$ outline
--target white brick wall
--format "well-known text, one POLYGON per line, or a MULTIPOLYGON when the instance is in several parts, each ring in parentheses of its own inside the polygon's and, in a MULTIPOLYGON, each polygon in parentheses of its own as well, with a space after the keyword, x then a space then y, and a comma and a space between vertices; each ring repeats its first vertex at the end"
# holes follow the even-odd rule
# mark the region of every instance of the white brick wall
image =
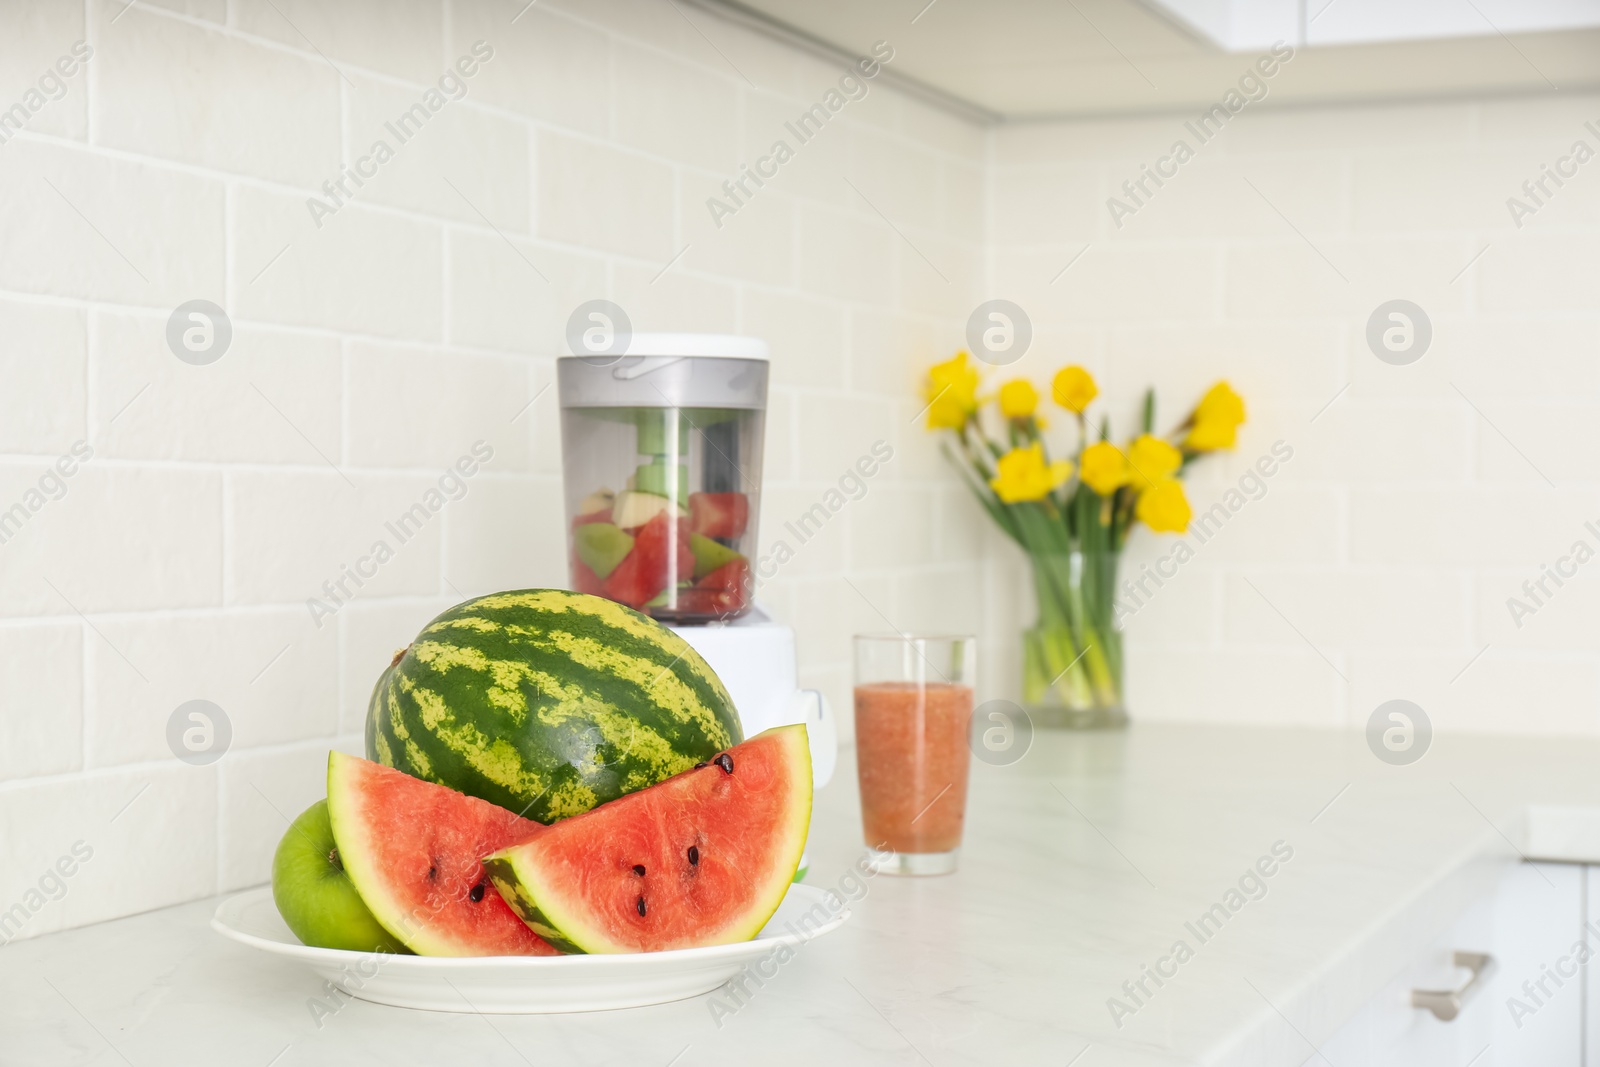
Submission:
MULTIPOLYGON (((159 5, 75 0, 17 7, 0 39, 0 110, 82 37, 95 56, 0 154, 0 509, 19 501, 78 440, 94 453, 0 550, 0 912, 79 838, 96 851, 66 897, 36 911, 30 935, 261 882, 285 821, 318 796, 326 749, 359 750, 365 698, 381 666, 431 616, 465 595, 565 580, 556 411, 548 386, 570 309, 597 296, 623 303, 638 328, 744 331, 768 337, 774 354, 763 527, 768 545, 878 438, 897 450, 867 498, 835 518, 762 593, 799 634, 804 682, 825 688, 848 720, 849 633, 886 628, 979 630, 991 695, 1015 693, 1016 631, 1030 620, 1024 576, 914 421, 921 370, 957 347, 977 299, 1005 295, 1031 311, 1038 340, 1018 371, 1044 378, 1069 359, 1093 366, 1124 423, 1145 383, 1161 384, 1168 416, 1223 373, 1248 396, 1252 415, 1238 454, 1197 473, 1192 495, 1208 504, 1276 437, 1293 443, 1297 459, 1130 624, 1130 704, 1135 717, 1351 726, 1392 695, 1419 700, 1442 728, 1594 731, 1600 675, 1592 641, 1596 578, 1586 573, 1518 631, 1502 602, 1600 515, 1588 430, 1600 405, 1595 230, 1600 221, 1600 171, 1580 175, 1520 233, 1503 216, 1503 199, 1600 115, 1600 101, 1541 100, 1246 113, 1119 232, 1102 199, 1177 134, 1173 117, 980 130, 874 85, 719 229, 703 201, 838 78, 838 70, 696 12, 644 0, 558 0, 523 9, 523 0, 409 0, 405 3, 209 0, 159 5), (480 38, 496 50, 454 99, 320 227, 305 205, 480 38), (453 501, 319 627, 305 607, 480 438, 496 453, 453 501), (1370 308, 1402 295, 1433 314, 1435 349, 1412 368, 1378 364, 1362 341, 1370 308), (180 764, 167 751, 166 722, 176 705, 201 697, 224 707, 235 731, 231 751, 210 768, 180 764), (173 307, 198 297, 224 304, 236 328, 231 350, 209 367, 176 361, 163 337, 173 307)), ((1131 568, 1166 550, 1141 533, 1131 568)))
MULTIPOLYGON (((1248 400, 1250 415, 1236 455, 1195 469, 1190 497, 1206 507, 1277 438, 1292 444, 1296 456, 1128 625, 1130 710, 1136 718, 1362 727, 1379 702, 1402 697, 1422 705, 1438 730, 1600 732, 1595 619, 1600 608, 1600 569, 1582 571, 1518 629, 1505 602, 1581 536, 1600 547, 1583 522, 1600 518, 1600 481, 1593 442, 1600 387, 1600 258, 1600 168, 1585 166, 1519 231, 1505 201, 1580 138, 1600 145, 1582 123, 1600 119, 1600 96, 1250 112, 1242 113, 1118 228, 1104 202, 1185 132, 1181 116, 1003 128, 992 136, 989 178, 992 287, 1030 310, 1042 340, 1019 367, 1042 380, 1068 357, 1096 366, 1126 429, 1134 398, 1150 383, 1159 387, 1164 421, 1177 418, 1211 379, 1226 375, 1248 400), (1366 319, 1379 303, 1397 297, 1421 304, 1435 326, 1432 347, 1418 364, 1383 364, 1365 344, 1366 319), (1089 244, 1082 258, 1052 286, 1050 278, 1089 244)), ((1129 555, 1134 569, 1168 550, 1171 539, 1137 533, 1129 555)))
POLYGON ((769 542, 880 436, 900 450, 867 503, 836 519, 768 589, 767 600, 799 629, 807 679, 845 706, 851 629, 974 625, 984 607, 968 562, 982 553, 981 531, 910 420, 919 369, 956 342, 983 267, 983 134, 874 85, 719 230, 703 202, 743 162, 753 162, 841 72, 700 14, 657 3, 540 3, 453 0, 392 3, 232 0, 164 5, 72 0, 9 10, 0 40, 0 111, 82 37, 94 57, 0 154, 0 511, 12 506, 80 439, 94 454, 0 551, 0 913, 80 837, 96 851, 67 895, 32 915, 25 936, 262 882, 286 820, 320 795, 327 748, 359 749, 366 698, 379 671, 428 618, 462 597, 501 588, 565 583, 557 412, 549 385, 571 309, 598 296, 623 303, 638 328, 743 331, 769 337, 775 354, 765 519, 769 542), (306 606, 481 438, 495 457, 333 617, 315 624, 306 606), (306 201, 357 159, 478 39, 496 49, 454 98, 319 227, 306 201), (224 305, 235 327, 230 351, 207 367, 174 359, 164 333, 174 306, 199 297, 224 305), (232 749, 209 768, 178 763, 165 740, 169 715, 191 698, 221 705, 233 728, 232 749), (951 281, 943 283, 878 214, 881 210, 951 281))

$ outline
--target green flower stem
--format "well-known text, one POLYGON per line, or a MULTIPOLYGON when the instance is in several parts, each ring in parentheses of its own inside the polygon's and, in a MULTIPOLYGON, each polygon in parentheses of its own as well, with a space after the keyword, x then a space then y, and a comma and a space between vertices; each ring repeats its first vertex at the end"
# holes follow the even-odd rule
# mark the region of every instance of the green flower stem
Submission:
POLYGON ((1039 612, 1038 625, 1029 633, 1025 672, 1025 698, 1031 703, 1053 702, 1047 691, 1054 688, 1054 700, 1076 709, 1121 705, 1121 640, 1113 622, 1116 553, 1109 548, 1109 531, 1098 523, 1099 501, 1088 494, 1074 503, 1085 535, 1075 547, 1058 524, 1038 521, 1040 515, 1020 523, 1032 566, 1039 612))
POLYGON ((989 517, 1029 556, 1038 606, 1038 622, 1024 634, 1024 700, 1038 707, 1059 705, 1078 712, 1120 707, 1123 671, 1121 636, 1114 623, 1115 591, 1120 550, 1132 523, 1133 492, 1121 488, 1110 499, 1101 497, 1080 482, 1071 482, 1039 500, 1006 504, 991 489, 995 462, 1005 451, 973 422, 956 433, 948 455, 989 517))

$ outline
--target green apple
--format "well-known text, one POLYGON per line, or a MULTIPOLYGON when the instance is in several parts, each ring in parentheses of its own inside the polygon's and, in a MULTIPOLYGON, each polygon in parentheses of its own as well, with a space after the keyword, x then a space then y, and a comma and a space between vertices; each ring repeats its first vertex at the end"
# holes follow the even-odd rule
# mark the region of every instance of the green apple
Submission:
POLYGON ((612 523, 585 523, 575 528, 573 535, 576 553, 581 561, 586 565, 602 580, 608 577, 633 548, 634 538, 612 523))
POLYGON ((700 534, 691 533, 689 539, 690 546, 695 560, 693 575, 696 580, 704 577, 727 563, 744 557, 735 550, 700 534))
POLYGON ((410 952, 378 923, 359 895, 340 862, 334 840, 326 800, 320 800, 296 818, 278 845, 273 862, 272 884, 274 901, 287 925, 302 942, 310 946, 361 951, 410 952))

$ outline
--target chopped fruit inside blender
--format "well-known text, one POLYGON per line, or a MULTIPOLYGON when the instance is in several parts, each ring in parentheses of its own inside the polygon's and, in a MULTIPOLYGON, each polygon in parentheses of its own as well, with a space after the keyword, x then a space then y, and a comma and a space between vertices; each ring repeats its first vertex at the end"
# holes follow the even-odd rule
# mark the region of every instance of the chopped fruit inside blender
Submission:
POLYGON ((726 564, 744 557, 734 549, 700 534, 691 532, 688 540, 695 560, 693 573, 696 580, 702 578, 726 564))
POLYGON ((609 513, 613 507, 615 494, 609 489, 601 489, 587 495, 578 506, 577 511, 578 515, 588 515, 603 512, 609 513))
POLYGON ((749 515, 748 499, 743 493, 735 492, 710 493, 700 492, 689 495, 690 525, 693 531, 707 537, 714 538, 735 539, 742 535, 748 523, 749 515))
POLYGON ((741 611, 746 605, 749 582, 749 566, 747 560, 742 557, 730 561, 698 580, 693 587, 679 590, 674 605, 678 611, 723 616, 741 611))
POLYGON ((605 596, 602 580, 585 564, 575 554, 570 561, 570 569, 573 589, 577 592, 599 596, 605 596))
POLYGON ((571 524, 574 529, 586 524, 603 522, 611 523, 614 504, 614 495, 609 489, 603 489, 586 496, 577 506, 576 515, 571 524))
POLYGON ((606 579, 633 548, 634 538, 610 522, 594 522, 579 526, 573 532, 573 542, 577 557, 600 579, 606 579))
POLYGON ((659 594, 676 583, 678 575, 690 575, 694 567, 694 557, 681 523, 668 510, 658 510, 654 516, 644 523, 633 540, 632 548, 615 566, 603 582, 602 595, 636 608, 643 607, 659 594))
POLYGON ((682 509, 675 507, 667 497, 650 492, 627 490, 617 497, 611 515, 611 521, 619 528, 630 531, 642 527, 659 514, 668 513, 683 515, 682 509))
POLYGON ((749 582, 749 563, 742 557, 725 564, 696 582, 697 588, 742 594, 749 582))
POLYGON ((746 532, 750 516, 747 496, 736 492, 689 494, 687 511, 662 494, 631 488, 613 496, 607 490, 591 494, 582 501, 571 532, 573 589, 602 596, 664 618, 729 617, 747 608, 750 596, 750 565, 746 556, 730 545, 746 532))
MULTIPOLYGON (((722 621, 743 613, 751 604, 758 494, 760 417, 757 409, 644 406, 563 410, 564 445, 586 473, 569 464, 569 484, 579 495, 594 487, 570 510, 569 549, 573 589, 603 596, 665 621, 684 623, 722 621), (750 485, 750 493, 732 491, 750 485)), ((622 389, 607 381, 606 389, 622 389)))

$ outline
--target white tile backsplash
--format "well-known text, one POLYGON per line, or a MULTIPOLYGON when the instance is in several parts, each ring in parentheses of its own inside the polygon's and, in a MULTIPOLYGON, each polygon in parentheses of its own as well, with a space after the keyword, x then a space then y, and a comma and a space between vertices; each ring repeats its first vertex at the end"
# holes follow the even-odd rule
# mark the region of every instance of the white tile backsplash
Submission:
POLYGON ((428 351, 353 340, 347 347, 349 462, 358 467, 406 467, 444 470, 469 453, 474 443, 481 441, 493 449, 492 469, 499 474, 526 470, 528 464, 526 424, 511 422, 534 395, 530 361, 520 357, 428 351))
POLYGON ((166 339, 167 316, 154 312, 96 311, 90 369, 98 402, 93 435, 104 457, 133 460, 186 460, 228 463, 315 464, 320 453, 337 458, 341 450, 343 391, 339 342, 335 338, 240 326, 234 330, 227 354, 214 365, 197 366, 175 359, 166 339))
POLYGON ((0 40, 0 97, 9 109, 13 101, 22 101, 30 89, 40 93, 48 101, 35 108, 33 100, 27 104, 33 112, 24 127, 32 133, 65 137, 81 141, 86 137, 89 94, 83 69, 76 59, 73 46, 87 37, 84 27, 85 4, 23 4, 8 12, 7 31, 0 40), (40 89, 39 80, 53 70, 57 75, 70 71, 62 80, 67 88, 58 99, 49 99, 50 84, 40 89), (58 68, 57 63, 65 57, 68 61, 58 68))
POLYGON ((592 247, 665 266, 682 248, 675 244, 675 174, 670 164, 587 140, 551 133, 540 133, 537 148, 538 235, 544 239, 573 246, 592 247))
POLYGON ((86 751, 90 768, 160 760, 170 755, 166 725, 175 708, 191 700, 207 700, 221 708, 230 723, 233 746, 243 749, 332 736, 339 731, 338 630, 332 624, 316 629, 303 605, 288 605, 267 610, 168 614, 152 618, 112 618, 98 621, 89 649, 86 751))
POLYGON ((0 461, 0 496, 8 510, 37 501, 40 505, 4 544, 4 566, 0 568, 0 616, 56 615, 222 605, 222 475, 207 469, 119 464, 93 457, 81 462, 65 452, 60 459, 0 461))
POLYGON ((224 299, 224 177, 168 167, 153 157, 132 159, 19 134, 4 145, 4 166, 0 166, 0 202, 7 208, 0 216, 0 290, 169 309, 194 298, 224 299))
POLYGON ((446 0, 346 0, 334 5, 312 0, 234 0, 234 26, 244 32, 272 40, 297 51, 308 51, 310 41, 326 59, 321 62, 328 69, 347 62, 412 82, 433 82, 454 57, 442 47, 446 0))
MULTIPOLYGON (((1600 109, 1595 96, 1250 112, 1119 229, 1103 201, 1170 143, 1179 122, 1164 116, 978 128, 875 83, 803 145, 785 128, 838 79, 832 66, 707 15, 647 0, 406 0, 402 3, 218 0, 162 5, 96 1, 19 9, 0 42, 0 103, 86 37, 96 54, 0 153, 0 510, 39 500, 0 551, 0 909, 80 839, 95 850, 64 896, 31 914, 26 936, 263 881, 285 823, 319 795, 327 748, 357 750, 372 679, 425 621, 465 594, 565 581, 556 406, 548 386, 572 308, 601 296, 623 304, 637 328, 753 332, 773 345, 762 550, 785 538, 796 552, 760 595, 798 633, 802 682, 825 689, 847 721, 851 631, 950 627, 980 632, 987 694, 1013 696, 1031 595, 1017 552, 989 527, 916 419, 922 369, 962 345, 968 311, 981 298, 1015 299, 1034 319, 1034 348, 1011 370, 1043 384, 1069 360, 1093 367, 1122 427, 1150 383, 1171 418, 1216 376, 1228 375, 1251 406, 1238 453, 1193 472, 1196 510, 1208 508, 1277 439, 1296 456, 1128 625, 1129 706, 1139 719, 1350 727, 1395 694, 1426 702, 1438 729, 1598 731, 1600 690, 1586 577, 1518 629, 1503 602, 1600 517, 1588 439, 1600 401, 1597 179, 1584 172, 1519 230, 1503 204, 1600 109), (1409 368, 1378 363, 1364 345, 1366 317, 1381 299, 1416 300, 1434 319, 1433 349, 1409 368), (195 298, 222 303, 234 324, 230 350, 206 367, 173 359, 164 336, 174 307, 195 298), (233 748, 211 767, 178 763, 164 739, 175 706, 200 697, 226 709, 233 748), (802 543, 788 528, 879 438, 896 450, 867 492, 802 543), (717 225, 706 203, 782 138, 796 153, 717 225), (429 488, 479 438, 496 449, 460 498, 429 509, 429 488), (383 540, 395 553, 359 584, 347 572, 383 540), (81 440, 64 492, 42 477, 81 440), (410 511, 421 525, 404 543, 386 526, 410 511), (482 41, 473 74, 439 84, 482 41), (386 126, 404 113, 419 117, 404 143, 386 126), (395 158, 363 163, 381 138, 395 158)), ((1152 563, 1172 542, 1138 533, 1126 566, 1152 563)))
POLYGON ((358 599, 398 595, 430 595, 439 592, 440 548, 446 513, 474 491, 483 474, 458 484, 450 499, 437 486, 445 468, 406 474, 379 474, 323 468, 293 473, 246 471, 228 475, 228 604, 246 605, 281 603, 304 604, 313 597, 334 608, 358 599))
POLYGON ((55 455, 68 451, 76 440, 87 440, 87 315, 79 308, 28 303, 20 300, 0 300, 0 335, 6 342, 0 349, 0 372, 8 386, 0 392, 0 453, 55 455))
POLYGON ((0 627, 0 761, 0 780, 18 780, 66 773, 82 768, 82 715, 84 680, 83 651, 84 628, 75 618, 68 621, 16 624, 0 627))
MULTIPOLYGON (((323 59, 244 41, 217 28, 182 22, 138 7, 128 10, 114 0, 93 0, 96 86, 92 111, 95 144, 222 171, 250 175, 291 185, 316 187, 336 172, 340 157, 340 73, 323 59)), ((277 15, 278 25, 293 32, 277 15)))
POLYGON ((439 341, 443 334, 443 229, 436 222, 372 208, 369 201, 346 201, 334 215, 314 215, 308 205, 311 195, 241 186, 233 191, 229 272, 232 315, 245 319, 411 340, 439 341))
MULTIPOLYGON (((510 233, 527 234, 530 229, 529 171, 531 162, 530 133, 524 121, 459 105, 461 100, 471 99, 482 73, 481 67, 471 78, 457 78, 449 100, 419 128, 413 118, 396 125, 426 98, 416 86, 363 78, 348 90, 344 161, 353 165, 370 156, 362 170, 378 172, 358 194, 366 201, 481 226, 486 216, 495 226, 510 233), (378 162, 385 149, 393 149, 393 159, 378 162), (402 144, 394 130, 399 129, 408 137, 402 144)), ((330 166, 320 180, 333 177, 338 166, 330 166)))

